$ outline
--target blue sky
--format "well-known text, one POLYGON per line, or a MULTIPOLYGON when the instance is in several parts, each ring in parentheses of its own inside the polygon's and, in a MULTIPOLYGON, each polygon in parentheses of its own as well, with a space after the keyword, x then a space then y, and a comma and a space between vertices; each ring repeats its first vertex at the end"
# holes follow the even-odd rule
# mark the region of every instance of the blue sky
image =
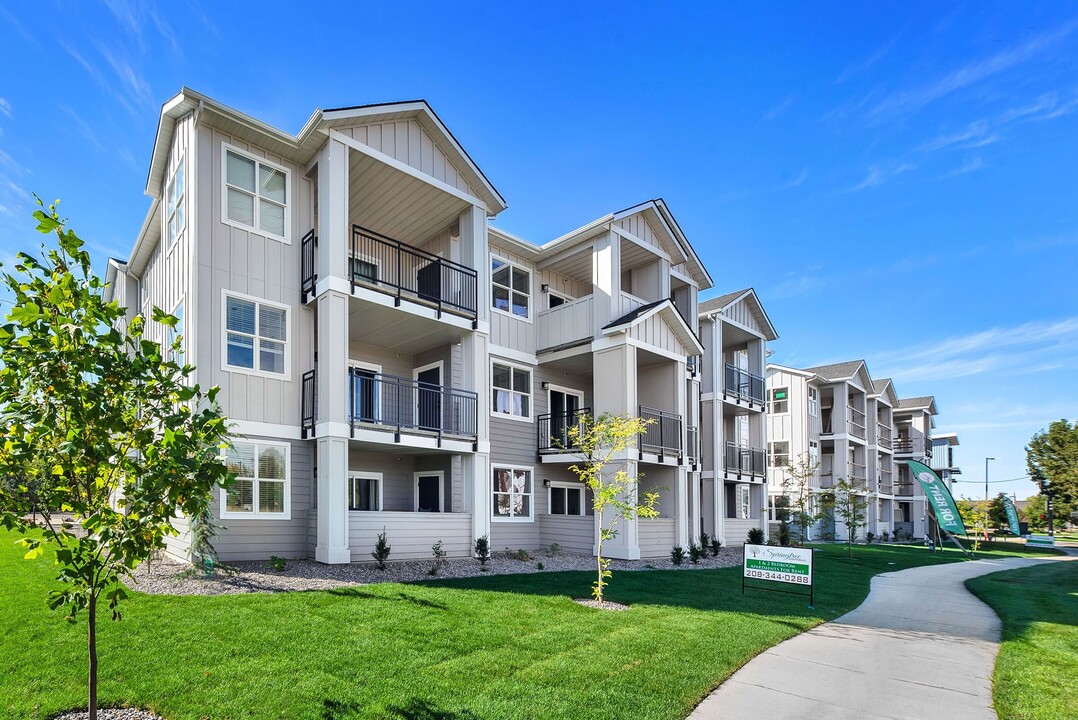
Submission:
MULTIPOLYGON (((717 282, 716 292, 754 285, 780 334, 772 360, 800 366, 864 357, 875 377, 892 376, 902 395, 934 394, 940 407, 939 430, 959 432, 966 480, 983 481, 984 456, 994 454, 993 480, 1024 476, 1024 443, 1052 419, 1078 416, 1071 390, 1078 361, 1078 202, 1078 3, 699 3, 673 12, 633 3, 415 3, 294 9, 294 4, 260 3, 256 14, 233 2, 10 2, 0 9, 0 258, 37 241, 27 224, 31 192, 59 199, 103 267, 106 255, 126 256, 149 203, 143 189, 159 107, 184 84, 293 133, 316 108, 426 97, 511 205, 496 223, 539 243, 609 212, 658 195, 665 198, 717 282)), ((992 486, 1026 497, 1033 485, 1017 482, 992 486)), ((973 482, 958 492, 979 497, 984 486, 973 482)))

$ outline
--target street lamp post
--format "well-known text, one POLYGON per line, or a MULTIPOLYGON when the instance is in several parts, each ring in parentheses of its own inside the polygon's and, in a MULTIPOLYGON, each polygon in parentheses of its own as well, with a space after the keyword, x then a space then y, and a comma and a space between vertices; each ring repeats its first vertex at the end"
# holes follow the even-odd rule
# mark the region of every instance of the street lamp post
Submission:
POLYGON ((988 528, 989 504, 989 461, 993 461, 997 459, 993 457, 985 457, 985 515, 984 532, 986 542, 989 536, 987 530, 988 528))

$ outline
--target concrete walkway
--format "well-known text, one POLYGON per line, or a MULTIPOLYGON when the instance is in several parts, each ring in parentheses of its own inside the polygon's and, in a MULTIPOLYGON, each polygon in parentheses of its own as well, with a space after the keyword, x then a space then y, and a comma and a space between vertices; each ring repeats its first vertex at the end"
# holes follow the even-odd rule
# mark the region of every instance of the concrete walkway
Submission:
POLYGON ((1052 560, 1015 558, 1002 560, 982 560, 916 568, 878 575, 872 580, 870 594, 862 605, 845 615, 784 642, 760 654, 728 679, 693 711, 688 720, 779 720, 783 719, 842 720, 890 719, 895 720, 997 720, 992 704, 991 677, 999 647, 1000 621, 993 611, 964 588, 964 580, 988 573, 1018 568, 1052 560))

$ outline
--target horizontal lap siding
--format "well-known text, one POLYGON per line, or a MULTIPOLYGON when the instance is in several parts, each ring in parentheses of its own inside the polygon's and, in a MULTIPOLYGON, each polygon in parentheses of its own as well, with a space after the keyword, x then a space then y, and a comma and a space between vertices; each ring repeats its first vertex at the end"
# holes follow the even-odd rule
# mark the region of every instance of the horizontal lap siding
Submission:
POLYGON ((758 520, 744 519, 735 519, 727 518, 725 521, 725 535, 724 544, 728 546, 732 545, 736 546, 745 544, 747 540, 747 534, 750 529, 760 527, 760 523, 758 520))
POLYGON ((176 536, 169 536, 165 538, 165 550, 166 554, 174 558, 185 562, 190 560, 189 551, 190 545, 189 526, 189 522, 186 517, 180 517, 173 519, 172 524, 179 534, 176 536))
POLYGON ((540 545, 544 548, 556 543, 564 551, 588 555, 592 554, 595 540, 595 523, 594 516, 573 516, 544 514, 539 517, 540 539, 540 545))
POLYGON ((371 556, 378 534, 385 531, 391 550, 390 560, 433 558, 432 547, 439 540, 443 542, 443 548, 450 557, 465 557, 471 555, 471 513, 379 513, 349 512, 349 544, 353 562, 372 561, 371 556))
POLYGON ((660 518, 639 519, 639 539, 641 554, 643 558, 667 557, 676 541, 675 518, 660 518))

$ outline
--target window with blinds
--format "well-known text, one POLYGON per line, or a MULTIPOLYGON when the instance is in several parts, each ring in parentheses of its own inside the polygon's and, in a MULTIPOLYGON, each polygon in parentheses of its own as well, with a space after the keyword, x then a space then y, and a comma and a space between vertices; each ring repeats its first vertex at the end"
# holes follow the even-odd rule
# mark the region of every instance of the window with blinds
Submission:
POLYGON ((288 372, 288 308, 244 297, 226 294, 224 305, 224 346, 225 367, 275 375, 286 376, 288 372))
POLYGON ((288 242, 288 173, 285 169, 226 146, 224 150, 224 212, 226 222, 254 230, 262 234, 288 242))

